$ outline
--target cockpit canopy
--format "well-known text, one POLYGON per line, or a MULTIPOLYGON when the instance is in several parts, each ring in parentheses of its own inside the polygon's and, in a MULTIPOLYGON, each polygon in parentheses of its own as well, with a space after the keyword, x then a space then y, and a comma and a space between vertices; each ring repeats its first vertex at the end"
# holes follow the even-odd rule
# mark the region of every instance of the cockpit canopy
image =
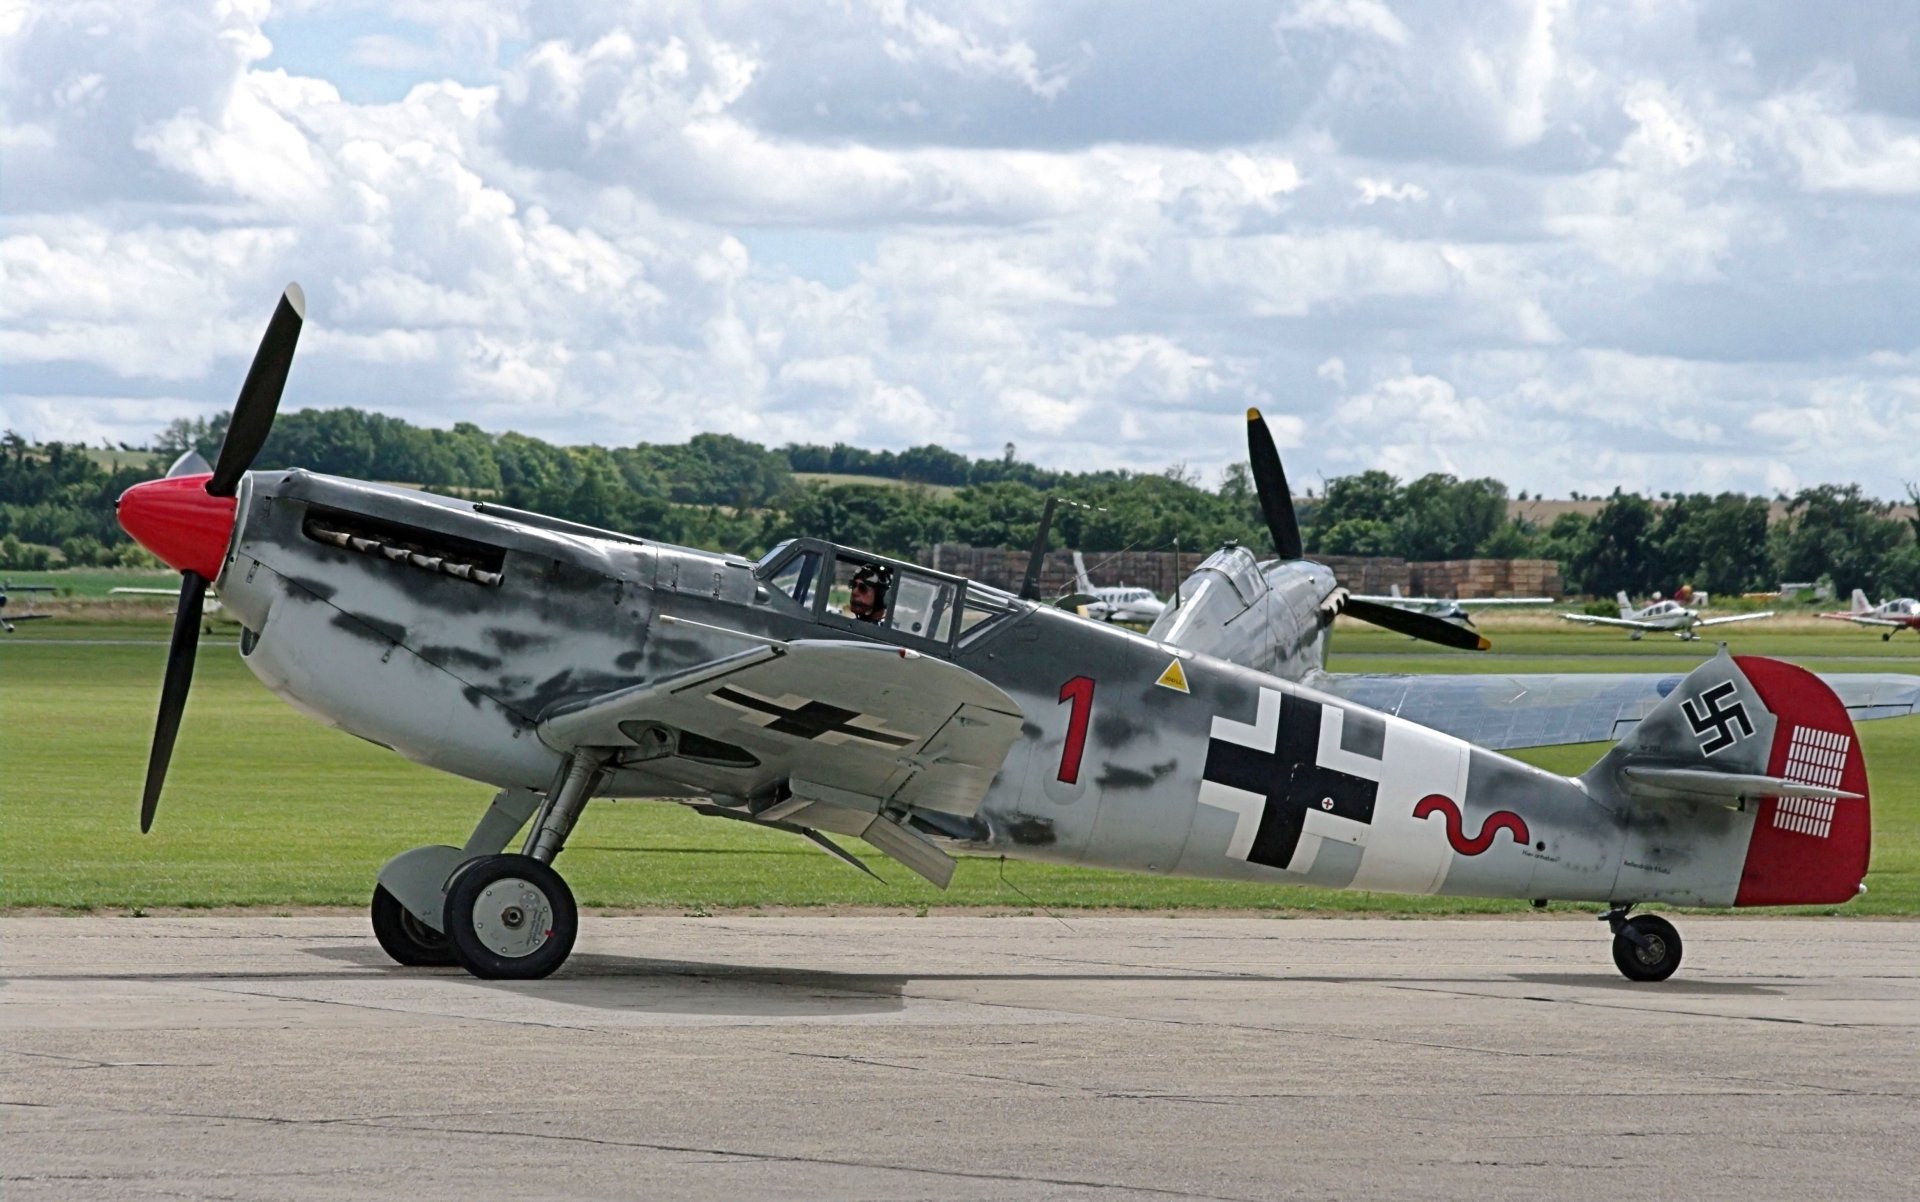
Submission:
POLYGON ((820 624, 940 654, 949 654, 1026 604, 999 590, 904 561, 809 538, 786 540, 772 549, 755 565, 754 572, 770 602, 791 606, 820 624), (855 584, 872 584, 877 594, 872 600, 852 596, 855 584))

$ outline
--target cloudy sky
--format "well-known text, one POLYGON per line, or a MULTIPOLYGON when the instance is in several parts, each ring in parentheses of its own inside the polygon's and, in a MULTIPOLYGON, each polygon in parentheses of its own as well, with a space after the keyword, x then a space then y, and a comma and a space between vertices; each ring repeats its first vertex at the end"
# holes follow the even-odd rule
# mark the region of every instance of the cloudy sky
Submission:
POLYGON ((286 404, 367 406, 433 425, 465 420, 571 442, 678 441, 696 432, 898 448, 925 442, 1073 467, 1186 465, 1211 477, 1240 454, 1244 406, 1268 410, 1298 487, 1363 468, 1496 476, 1531 492, 1794 487, 1843 480, 1895 498, 1920 471, 1920 0, 1814 5, 1778 0, 1295 0, 595 3, 506 0, 0 0, 0 423, 34 437, 142 442, 172 418, 227 408, 282 284, 299 280, 310 309, 286 404))

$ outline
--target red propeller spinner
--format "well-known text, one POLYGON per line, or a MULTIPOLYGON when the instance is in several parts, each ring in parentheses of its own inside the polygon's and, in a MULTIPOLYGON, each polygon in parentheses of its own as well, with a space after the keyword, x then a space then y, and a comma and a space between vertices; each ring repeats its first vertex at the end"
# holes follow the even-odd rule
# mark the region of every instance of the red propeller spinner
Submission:
POLYGON ((210 495, 205 488, 213 476, 209 473, 152 480, 133 485, 122 494, 115 507, 119 523, 136 542, 176 570, 194 572, 210 581, 218 578, 235 519, 236 497, 210 495))

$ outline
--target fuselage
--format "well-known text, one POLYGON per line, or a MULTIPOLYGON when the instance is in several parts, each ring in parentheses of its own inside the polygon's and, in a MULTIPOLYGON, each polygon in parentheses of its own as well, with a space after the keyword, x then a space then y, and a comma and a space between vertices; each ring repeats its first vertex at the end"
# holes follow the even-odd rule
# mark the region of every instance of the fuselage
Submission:
MULTIPOLYGON (((1147 636, 965 583, 994 616, 931 650, 1003 689, 1025 713, 1020 735, 972 817, 943 819, 936 832, 954 849, 1134 871, 1414 893, 1731 904, 1753 816, 1721 809, 1688 814, 1683 847, 1670 814, 1653 823, 1576 782, 1286 679, 1321 663, 1323 581, 1310 563, 1271 579, 1242 550, 1221 560, 1147 636), (1253 606, 1286 608, 1261 671, 1227 662, 1160 632, 1188 619, 1190 636, 1253 606)), ((772 585, 775 555, 760 563, 570 525, 487 505, 293 471, 249 475, 218 587, 245 627, 241 654, 257 677, 302 712, 425 764, 500 787, 550 788, 570 749, 542 741, 541 717, 558 706, 667 677, 741 651, 744 639, 874 638, 849 621, 825 622, 772 585)), ((667 799, 720 796, 730 787, 722 768, 677 758, 625 765, 611 748, 600 796, 667 799)))

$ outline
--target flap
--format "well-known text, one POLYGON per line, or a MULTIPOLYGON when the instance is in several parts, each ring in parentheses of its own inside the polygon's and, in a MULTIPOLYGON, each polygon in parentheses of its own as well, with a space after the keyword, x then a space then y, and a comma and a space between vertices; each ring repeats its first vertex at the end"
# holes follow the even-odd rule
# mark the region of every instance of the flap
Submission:
POLYGON ((783 781, 805 779, 870 799, 871 808, 923 806, 971 816, 1018 735, 1023 711, 1003 690, 962 667, 895 647, 854 641, 806 640, 758 647, 669 678, 557 707, 539 723, 540 738, 555 749, 602 748, 647 760, 647 772, 673 778, 682 762, 686 781, 724 779, 728 789, 744 796, 760 795, 783 781), (649 736, 661 727, 698 736, 698 741, 649 736), (714 742, 746 755, 719 754, 714 742), (656 758, 649 746, 667 750, 656 758))

